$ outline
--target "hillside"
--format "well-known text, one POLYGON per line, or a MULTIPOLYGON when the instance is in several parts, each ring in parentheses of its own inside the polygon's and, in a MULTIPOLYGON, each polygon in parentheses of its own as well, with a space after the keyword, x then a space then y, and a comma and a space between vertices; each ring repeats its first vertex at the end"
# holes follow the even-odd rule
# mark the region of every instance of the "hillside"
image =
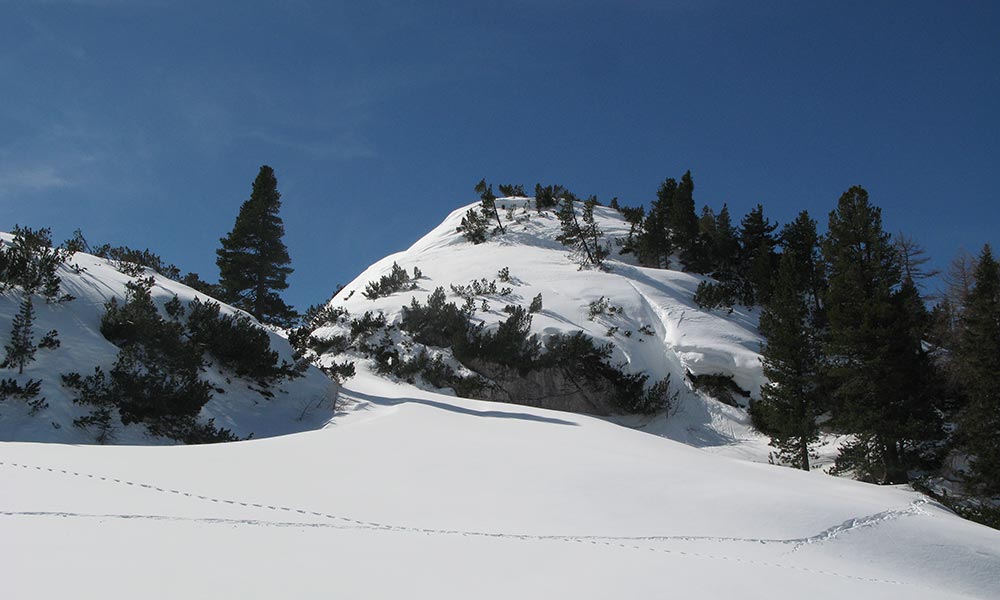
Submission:
MULTIPOLYGON (((94 433, 73 425, 73 421, 89 413, 89 408, 73 402, 76 392, 62 383, 61 376, 69 373, 92 374, 96 366, 109 372, 121 350, 101 334, 101 320, 108 300, 125 301, 128 283, 141 277, 155 277, 150 294, 161 315, 165 315, 164 305, 176 296, 184 308, 197 298, 204 302, 214 301, 205 295, 147 269, 133 277, 120 272, 107 260, 79 252, 58 268, 61 292, 76 298, 69 302, 47 303, 39 295, 34 298, 35 319, 33 325, 36 343, 47 331, 57 330, 60 344, 56 349, 40 349, 21 375, 14 369, 3 369, 3 375, 22 383, 33 379, 41 382, 39 397, 45 399, 46 408, 33 415, 25 403, 12 399, 0 403, 0 440, 94 444, 94 433)), ((200 376, 212 386, 212 397, 198 416, 202 423, 214 418, 215 426, 229 429, 238 437, 266 437, 321 427, 331 417, 336 388, 318 369, 310 368, 301 378, 280 380, 268 390, 250 379, 239 377, 221 366, 209 356, 200 376)), ((151 435, 140 425, 115 423, 111 441, 122 444, 172 443, 167 439, 151 435)), ((25 294, 15 287, 0 293, 0 335, 7 344, 12 321, 25 294)), ((280 360, 292 362, 292 351, 285 338, 268 331, 271 349, 277 352, 280 360)), ((224 304, 220 309, 223 315, 239 312, 224 304)), ((7 243, 13 238, 8 234, 0 234, 7 243)))
MULTIPOLYGON (((669 411, 648 417, 611 416, 621 422, 686 443, 765 462, 768 455, 767 440, 751 429, 745 411, 719 402, 693 386, 688 374, 730 376, 738 392, 726 394, 731 404, 747 405, 740 391, 757 398, 763 378, 759 357, 761 339, 756 329, 757 309, 736 306, 734 312, 701 310, 693 301, 694 291, 704 277, 679 271, 640 267, 631 254, 619 254, 619 245, 628 235, 630 225, 618 211, 605 207, 595 208, 595 217, 612 251, 603 270, 581 267, 571 258, 569 249, 556 240, 560 224, 552 211, 535 212, 532 199, 504 198, 496 201, 508 233, 477 245, 456 231, 470 205, 455 210, 438 226, 406 250, 389 256, 369 267, 331 299, 327 307, 348 313, 336 323, 318 327, 311 335, 320 340, 349 335, 350 321, 370 312, 384 314, 390 327, 400 322, 403 310, 414 299, 423 304, 438 286, 446 291, 448 302, 463 303, 451 286, 496 285, 493 293, 476 294, 472 321, 492 330, 509 316, 502 310, 509 305, 527 306, 539 293, 544 308, 532 316, 530 331, 544 340, 554 335, 582 331, 598 344, 614 344, 608 364, 621 365, 623 372, 649 374, 648 385, 669 376, 673 398, 669 411), (365 296, 366 287, 390 273, 395 265, 412 273, 415 267, 422 276, 401 291, 371 300, 365 296), (499 275, 505 268, 510 276, 505 283, 499 275), (594 315, 594 306, 605 308, 594 315)), ((425 349, 457 366, 450 349, 413 343, 413 339, 397 331, 390 333, 405 359, 425 349)), ((319 361, 356 360, 359 368, 372 371, 376 366, 361 353, 350 351, 345 354, 330 352, 319 361)), ((413 383, 426 389, 436 389, 418 376, 413 383)), ((383 332, 379 331, 370 337, 376 341, 383 332)), ((830 448, 820 450, 828 457, 830 448)))
MULTIPOLYGON (((71 303, 37 303, 36 331, 58 328, 62 345, 41 351, 19 378, 42 378, 48 408, 37 416, 9 401, 0 406, 0 529, 4 587, 11 597, 76 598, 276 597, 603 598, 661 597, 982 599, 1000 597, 1000 532, 960 518, 907 486, 877 486, 768 464, 767 439, 751 429, 739 389, 755 397, 762 382, 755 308, 702 312, 691 301, 700 276, 641 267, 613 252, 605 270, 579 268, 555 237, 558 226, 553 215, 524 210, 526 199, 503 199, 497 203, 513 209, 507 235, 474 245, 456 231, 468 206, 458 210, 411 248, 378 262, 338 293, 317 316, 306 341, 321 367, 353 361, 357 372, 338 388, 317 369, 277 385, 272 399, 209 359, 201 374, 220 388, 198 416, 255 439, 231 443, 166 447, 136 424, 116 429, 116 445, 100 446, 72 421, 84 412, 58 378, 61 373, 111 367, 118 349, 101 334, 101 317, 110 298, 125 299, 129 278, 103 259, 79 253, 60 272, 71 303), (531 314, 530 330, 542 343, 576 331, 613 346, 607 362, 626 375, 649 374, 646 384, 670 378, 669 408, 649 414, 612 414, 605 417, 461 397, 428 381, 429 371, 397 371, 420 354, 436 357, 462 378, 476 375, 460 363, 453 346, 422 344, 402 324, 413 301, 426 306, 436 288, 444 288, 447 302, 464 300, 450 286, 472 286, 472 280, 487 288, 475 297, 471 318, 479 332, 492 332, 511 316, 505 305, 527 307, 540 293, 543 308, 531 314), (412 274, 397 292, 364 295, 396 266, 412 274), (732 378, 733 388, 696 390, 690 375, 732 378)), ((174 295, 189 309, 198 292, 157 276, 150 294, 161 313, 174 295)), ((611 209, 598 208, 595 215, 611 242, 628 234, 628 225, 611 209)), ((7 291, 0 302, 0 322, 9 323, 19 308, 18 291, 7 291)), ((282 336, 268 334, 280 356, 291 361, 293 351, 282 336)), ((838 441, 828 439, 827 458, 838 441)))

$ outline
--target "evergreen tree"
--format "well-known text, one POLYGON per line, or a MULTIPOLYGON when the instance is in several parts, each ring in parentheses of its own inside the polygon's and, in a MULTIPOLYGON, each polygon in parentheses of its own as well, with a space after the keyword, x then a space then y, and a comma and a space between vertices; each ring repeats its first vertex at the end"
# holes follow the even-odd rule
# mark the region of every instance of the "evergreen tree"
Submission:
POLYGON ((23 298, 19 312, 12 321, 12 329, 9 343, 5 347, 6 355, 2 367, 7 368, 17 367, 19 374, 23 373, 24 366, 34 360, 35 353, 37 349, 33 340, 33 332, 34 310, 31 295, 26 293, 23 298))
POLYGON ((572 248, 574 256, 582 266, 589 265, 600 266, 607 251, 600 249, 597 241, 602 233, 593 220, 593 206, 597 203, 589 199, 584 205, 584 226, 581 226, 575 212, 574 201, 570 198, 563 198, 557 213, 560 223, 561 232, 556 239, 561 243, 572 248))
POLYGON ((772 437, 771 445, 777 449, 780 458, 798 468, 809 471, 811 446, 818 438, 816 419, 821 407, 821 353, 819 336, 814 324, 805 286, 798 270, 801 263, 793 250, 782 254, 774 291, 760 316, 760 331, 767 341, 762 350, 763 371, 770 383, 761 387, 761 400, 752 405, 751 412, 755 426, 772 437))
POLYGON ((723 204, 722 208, 716 216, 716 220, 711 248, 711 261, 715 279, 722 281, 732 281, 736 275, 739 246, 737 231, 732 224, 729 210, 727 204, 723 204))
POLYGON ((837 471, 852 470, 858 478, 879 483, 901 483, 907 481, 907 467, 911 465, 919 441, 927 439, 926 432, 935 428, 928 375, 929 361, 921 346, 923 305, 912 282, 902 282, 897 253, 888 234, 882 229, 881 210, 870 204, 867 191, 856 185, 841 196, 836 210, 831 213, 824 253, 829 272, 826 302, 830 331, 827 352, 829 357, 828 372, 832 379, 835 422, 856 435, 856 441, 842 449, 837 461, 837 471))
POLYGON ((747 305, 767 302, 771 287, 771 279, 776 261, 774 250, 776 243, 772 233, 778 227, 763 216, 763 206, 759 204, 742 219, 739 235, 739 254, 738 261, 741 278, 741 301, 747 305))
POLYGON ((819 246, 819 237, 817 233, 817 224, 815 220, 811 219, 807 211, 801 211, 795 220, 783 228, 778 238, 784 254, 790 254, 795 261, 795 270, 797 286, 809 299, 814 316, 820 317, 821 303, 825 287, 825 280, 819 246))
POLYGON ((1000 494, 1000 371, 997 367, 997 361, 1000 356, 1000 268, 988 245, 983 248, 974 271, 975 281, 964 306, 960 322, 961 331, 957 354, 958 369, 967 397, 967 403, 960 417, 961 436, 970 455, 969 481, 974 489, 992 495, 1000 494))
POLYGON ((671 178, 667 178, 657 191, 657 199, 651 204, 650 209, 643 220, 641 230, 635 238, 635 248, 638 260, 645 266, 661 268, 670 268, 670 259, 673 249, 669 227, 672 202, 677 188, 677 182, 671 178))
POLYGON ((481 202, 481 211, 485 219, 489 219, 493 216, 498 224, 496 230, 501 234, 506 233, 503 226, 495 203, 496 197, 493 192, 492 185, 487 185, 484 178, 475 186, 475 191, 480 194, 481 202))
POLYGON ((296 313, 280 297, 278 292, 287 288, 286 277, 293 271, 287 249, 283 242, 284 226, 278 214, 281 204, 273 168, 263 165, 254 181, 251 196, 241 207, 233 229, 226 237, 221 239, 222 247, 217 250, 217 264, 220 270, 220 284, 225 301, 245 310, 263 322, 288 327, 296 313))
POLYGON ((700 254, 702 250, 698 242, 699 225, 693 196, 694 184, 689 170, 682 177, 675 192, 670 206, 669 227, 673 245, 680 253, 681 258, 688 270, 696 270, 702 262, 700 254))

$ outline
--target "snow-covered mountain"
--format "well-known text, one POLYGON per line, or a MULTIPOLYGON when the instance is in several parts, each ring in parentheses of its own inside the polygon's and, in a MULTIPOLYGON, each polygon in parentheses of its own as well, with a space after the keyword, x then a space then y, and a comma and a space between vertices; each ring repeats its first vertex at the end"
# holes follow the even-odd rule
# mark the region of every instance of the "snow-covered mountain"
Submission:
MULTIPOLYGON (((354 359, 358 374, 344 382, 333 419, 316 409, 302 421, 274 419, 284 427, 310 422, 317 430, 226 444, 160 447, 0 443, 0 525, 3 590, 16 598, 330 597, 537 598, 737 597, 741 598, 1000 598, 1000 532, 966 521, 905 486, 878 486, 766 464, 766 440, 751 430, 744 411, 693 389, 687 374, 731 376, 737 387, 756 395, 761 379, 754 311, 738 308, 731 314, 702 312, 690 300, 700 278, 678 272, 640 268, 613 253, 607 271, 577 268, 554 238, 558 225, 553 216, 522 210, 528 201, 503 199, 501 214, 513 206, 507 234, 475 246, 455 231, 468 207, 461 208, 411 248, 375 264, 331 300, 330 322, 312 332, 323 365, 354 359), (349 335, 351 320, 382 311, 387 327, 370 338, 388 337, 403 359, 423 349, 394 325, 413 298, 424 304, 435 288, 444 287, 450 301, 460 301, 449 286, 497 280, 497 292, 476 297, 473 318, 488 330, 508 317, 504 305, 526 306, 541 293, 544 307, 532 315, 531 330, 542 337, 577 331, 615 344, 611 361, 628 373, 648 372, 652 381, 669 375, 678 400, 668 414, 601 418, 531 406, 467 399, 430 385, 423 377, 378 376, 375 361, 357 347, 329 349, 322 342, 349 335), (365 287, 392 271, 393 263, 420 274, 415 288, 368 300, 365 287), (591 315, 591 305, 603 297, 608 307, 591 315)), ((103 339, 97 328, 105 296, 93 296, 93 316, 76 336, 79 354, 103 339)), ((598 223, 611 238, 627 235, 627 226, 613 210, 597 208, 598 223)), ((193 293, 159 279, 158 301, 193 293)), ((425 348, 460 370, 449 348, 425 348)), ((245 407, 274 406, 249 403, 231 408, 236 423, 245 407)), ((303 402, 290 387, 282 403, 303 402)), ((68 310, 78 301, 46 308, 68 310)), ((97 258, 84 274, 97 274, 97 258)))

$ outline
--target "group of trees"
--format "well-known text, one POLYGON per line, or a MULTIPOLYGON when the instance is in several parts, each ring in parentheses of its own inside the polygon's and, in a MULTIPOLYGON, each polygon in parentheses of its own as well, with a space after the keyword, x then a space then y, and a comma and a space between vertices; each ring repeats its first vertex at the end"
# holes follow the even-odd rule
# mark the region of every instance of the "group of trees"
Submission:
POLYGON ((903 235, 895 239, 883 229, 881 213, 862 187, 853 187, 841 196, 822 239, 816 232, 816 222, 803 212, 778 235, 777 269, 762 287, 760 329, 766 341, 762 349, 764 372, 769 381, 751 411, 756 426, 771 436, 780 460, 806 470, 810 469, 811 448, 818 438, 821 420, 827 430, 853 434, 853 440, 842 447, 834 469, 876 483, 904 483, 934 472, 948 451, 966 452, 970 459, 966 474, 969 488, 994 495, 1000 492, 1000 380, 995 362, 1000 353, 1000 273, 988 245, 978 258, 965 296, 929 311, 920 291, 920 279, 929 275, 920 266, 927 261, 919 247, 903 235))

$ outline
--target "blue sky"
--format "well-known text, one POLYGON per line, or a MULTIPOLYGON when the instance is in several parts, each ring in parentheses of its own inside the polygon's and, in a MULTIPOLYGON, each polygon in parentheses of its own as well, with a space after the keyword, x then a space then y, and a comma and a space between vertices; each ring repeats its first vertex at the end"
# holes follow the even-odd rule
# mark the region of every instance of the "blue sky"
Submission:
POLYGON ((97 0, 0 1, 0 228, 50 226, 60 241, 79 226, 90 241, 151 248, 169 261, 214 281, 217 240, 229 230, 261 163, 276 168, 294 274, 285 298, 299 308, 320 301, 375 260, 408 246, 459 205, 473 200, 475 182, 560 183, 582 196, 619 197, 626 204, 648 203, 663 178, 693 171, 696 202, 719 208, 724 201, 738 218, 759 201, 768 216, 783 223, 805 208, 823 224, 843 190, 860 183, 883 210, 886 229, 915 237, 943 267, 962 246, 975 252, 986 241, 1000 246, 1000 4, 993 2, 778 2, 541 0, 496 2, 217 2, 97 0))

